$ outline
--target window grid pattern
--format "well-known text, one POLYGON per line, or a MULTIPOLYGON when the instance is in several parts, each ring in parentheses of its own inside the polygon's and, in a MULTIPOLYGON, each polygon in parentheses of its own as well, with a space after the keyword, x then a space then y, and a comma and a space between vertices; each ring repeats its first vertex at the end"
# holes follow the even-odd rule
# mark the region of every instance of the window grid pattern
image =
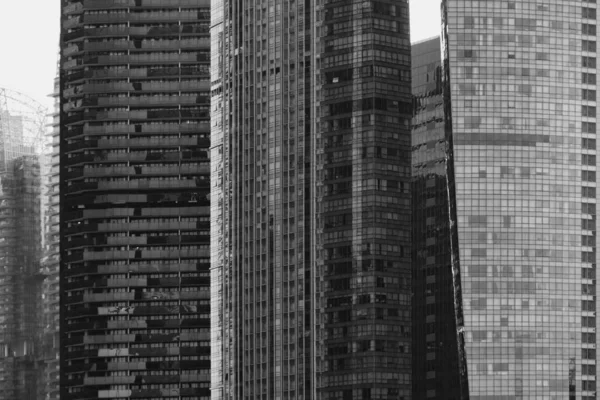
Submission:
POLYGON ((318 302, 316 306, 319 324, 319 370, 318 387, 320 398, 352 400, 365 399, 411 399, 411 334, 410 311, 411 304, 410 193, 410 122, 412 106, 410 94, 410 56, 408 1, 323 1, 318 12, 319 51, 317 65, 319 99, 317 116, 315 195, 318 302))
POLYGON ((212 252, 211 279, 217 299, 211 311, 217 324, 212 331, 213 343, 223 351, 213 361, 212 385, 214 399, 313 399, 310 262, 310 178, 311 62, 309 29, 313 11, 309 1, 212 1, 212 58, 211 85, 212 129, 211 186, 215 209, 212 218, 212 252))
POLYGON ((586 1, 539 2, 529 1, 448 1, 443 2, 446 62, 449 68, 447 87, 451 97, 451 121, 456 189, 456 202, 461 281, 470 398, 478 400, 546 398, 595 399, 596 361, 595 273, 596 265, 596 156, 595 145, 596 123, 596 3, 586 1))
POLYGON ((449 144, 446 137, 440 37, 412 44, 412 82, 413 104, 412 143, 412 185, 413 233, 412 237, 413 255, 413 304, 412 308, 413 340, 413 399, 440 398, 447 400, 461 400, 460 375, 457 330, 451 263, 451 234, 448 199, 448 175, 447 148, 449 144))

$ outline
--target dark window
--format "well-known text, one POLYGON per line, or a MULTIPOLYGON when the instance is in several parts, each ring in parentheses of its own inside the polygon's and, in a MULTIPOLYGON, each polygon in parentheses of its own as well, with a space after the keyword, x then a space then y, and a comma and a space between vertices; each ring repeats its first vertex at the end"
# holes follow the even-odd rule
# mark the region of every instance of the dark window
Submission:
POLYGON ((585 359, 595 359, 596 353, 595 349, 582 349, 582 358, 585 359))
POLYGON ((596 139, 584 138, 582 138, 582 148, 585 149, 595 150, 596 148, 596 139))
POLYGON ((595 215, 596 213, 596 205, 591 203, 582 203, 582 213, 584 214, 588 214, 595 215))
POLYGON ((582 271, 582 278, 585 279, 595 279, 595 270, 592 268, 583 268, 582 271))
POLYGON ((596 229, 595 226, 595 221, 593 220, 586 219, 582 219, 582 229, 585 230, 589 230, 593 231, 596 229))
POLYGON ((582 241, 582 246, 592 247, 595 246, 595 237, 593 236, 585 236, 585 235, 581 237, 582 241))
POLYGON ((592 73, 582 73, 582 83, 587 84, 595 85, 596 83, 596 74, 592 73))
POLYGON ((596 52, 596 43, 595 41, 587 40, 582 40, 582 51, 595 52, 596 52))
POLYGON ((582 89, 582 100, 595 101, 596 101, 596 92, 595 90, 587 89, 582 89))
POLYGON ((595 36, 596 34, 596 25, 588 24, 582 24, 582 34, 585 35, 595 36))
POLYGON ((583 181, 594 182, 596 181, 596 172, 594 171, 589 171, 583 170, 582 173, 582 179, 583 181))
POLYGON ((596 58, 594 57, 589 57, 583 56, 582 59, 582 67, 591 68, 596 68, 596 58))
POLYGON ((595 133, 596 131, 596 123, 590 122, 582 122, 582 132, 587 133, 595 133))
POLYGON ((583 105, 581 111, 583 117, 588 117, 595 118, 596 116, 596 107, 594 106, 587 106, 583 105))
POLYGON ((582 187, 581 189, 582 197, 589 198, 595 198, 596 196, 596 191, 595 187, 582 187))
POLYGON ((582 154, 582 165, 591 165, 595 166, 596 164, 596 156, 591 154, 582 154))
POLYGON ((595 329, 595 317, 582 317, 582 327, 594 327, 595 329))
POLYGON ((596 19, 596 9, 592 8, 584 7, 582 7, 582 18, 591 19, 596 19))

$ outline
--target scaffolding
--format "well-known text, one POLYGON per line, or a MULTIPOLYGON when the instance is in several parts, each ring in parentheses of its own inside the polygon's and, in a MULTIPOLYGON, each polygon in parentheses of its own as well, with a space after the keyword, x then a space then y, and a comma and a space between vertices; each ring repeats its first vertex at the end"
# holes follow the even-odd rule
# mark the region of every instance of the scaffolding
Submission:
POLYGON ((0 88, 0 167, 4 173, 7 169, 7 164, 12 160, 20 156, 26 155, 41 154, 46 138, 46 131, 48 111, 42 104, 24 94, 5 88, 0 88))
POLYGON ((47 110, 38 102, 18 92, 0 88, 0 390, 0 399, 11 399, 34 400, 38 398, 39 386, 39 353, 42 341, 42 285, 44 277, 40 273, 40 261, 42 253, 42 228, 40 156, 44 148, 47 116, 47 110))

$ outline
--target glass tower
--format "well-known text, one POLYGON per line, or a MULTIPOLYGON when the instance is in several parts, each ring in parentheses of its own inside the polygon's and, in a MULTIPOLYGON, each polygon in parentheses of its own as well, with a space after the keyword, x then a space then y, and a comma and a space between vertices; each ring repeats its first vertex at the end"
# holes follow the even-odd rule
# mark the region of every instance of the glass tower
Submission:
POLYGON ((212 399, 298 399, 313 398, 313 352, 310 241, 311 215, 310 211, 312 90, 312 19, 314 11, 309 1, 223 1, 212 1, 211 44, 212 59, 211 74, 211 191, 213 212, 211 216, 211 277, 214 302, 212 310, 213 326, 212 399))
POLYGON ((211 204, 213 208, 211 218, 212 343, 212 399, 409 399, 411 386, 410 261, 410 55, 408 1, 312 1, 225 0, 212 2, 211 43, 211 204))
MULTIPOLYGON (((596 164, 597 104, 597 6, 595 1, 469 1, 443 0, 442 4, 445 110, 447 148, 446 152, 451 232, 450 251, 459 355, 464 351, 467 359, 459 359, 464 378, 468 372, 468 394, 463 389, 463 396, 478 400, 557 399, 596 399, 596 239, 597 181, 596 164)), ((433 385, 426 398, 448 398, 433 385)))
POLYGON ((440 37, 412 44, 412 85, 414 117, 412 127, 412 160, 413 234, 412 238, 413 254, 413 310, 412 314, 413 334, 413 399, 440 398, 447 400, 462 399, 460 382, 467 377, 460 375, 456 324, 457 310, 461 309, 455 306, 455 297, 451 264, 451 228, 449 214, 447 140, 446 136, 440 37))
POLYGON ((322 399, 410 399, 411 375, 411 266, 410 127, 412 112, 408 1, 328 1, 322 2, 318 15, 315 78, 318 105, 315 114, 315 143, 312 161, 315 165, 315 273, 317 332, 321 376, 317 383, 322 399))
POLYGON ((61 399, 207 399, 209 395, 209 181, 209 0, 62 0, 61 68, 60 85, 60 227, 61 399))

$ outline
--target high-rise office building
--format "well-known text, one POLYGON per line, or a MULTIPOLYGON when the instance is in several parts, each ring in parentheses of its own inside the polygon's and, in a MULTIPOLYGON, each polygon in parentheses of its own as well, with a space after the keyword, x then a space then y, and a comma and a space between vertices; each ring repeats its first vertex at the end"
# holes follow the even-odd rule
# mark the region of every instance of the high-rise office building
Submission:
MULTIPOLYGON (((478 400, 557 399, 597 399, 596 311, 597 205, 597 5, 595 1, 469 1, 443 0, 442 5, 442 37, 446 173, 448 197, 447 219, 438 226, 434 215, 420 215, 427 219, 419 224, 430 232, 418 249, 421 256, 434 257, 437 250, 447 253, 435 259, 423 260, 426 276, 421 278, 421 310, 425 310, 426 360, 444 364, 446 355, 459 365, 461 397, 478 400), (443 340, 437 337, 439 310, 447 304, 447 311, 455 315, 457 352, 446 351, 448 331, 442 331, 443 340), (436 292, 440 278, 453 288, 454 310, 446 289, 436 292), (437 237, 437 229, 450 230, 449 242, 437 237), (438 262, 450 268, 440 276, 438 262)), ((426 367, 425 390, 418 398, 448 399, 444 384, 437 381, 449 375, 426 367)), ((424 181, 420 198, 434 208, 436 175, 424 181)), ((432 152, 429 160, 442 159, 432 152)))
POLYGON ((209 160, 209 0, 62 0, 60 100, 60 185, 61 399, 207 399, 209 395, 209 160))
POLYGON ((413 399, 426 399, 428 394, 447 400, 461 400, 460 376, 453 279, 451 265, 451 230, 449 214, 447 167, 447 152, 440 38, 436 37, 412 45, 413 122, 412 126, 413 224, 412 246, 413 252, 413 310, 412 314, 413 334, 413 399))
POLYGON ((211 205, 212 359, 212 399, 409 399, 411 383, 410 264, 410 45, 407 1, 235 1, 212 1, 211 44, 211 205))

